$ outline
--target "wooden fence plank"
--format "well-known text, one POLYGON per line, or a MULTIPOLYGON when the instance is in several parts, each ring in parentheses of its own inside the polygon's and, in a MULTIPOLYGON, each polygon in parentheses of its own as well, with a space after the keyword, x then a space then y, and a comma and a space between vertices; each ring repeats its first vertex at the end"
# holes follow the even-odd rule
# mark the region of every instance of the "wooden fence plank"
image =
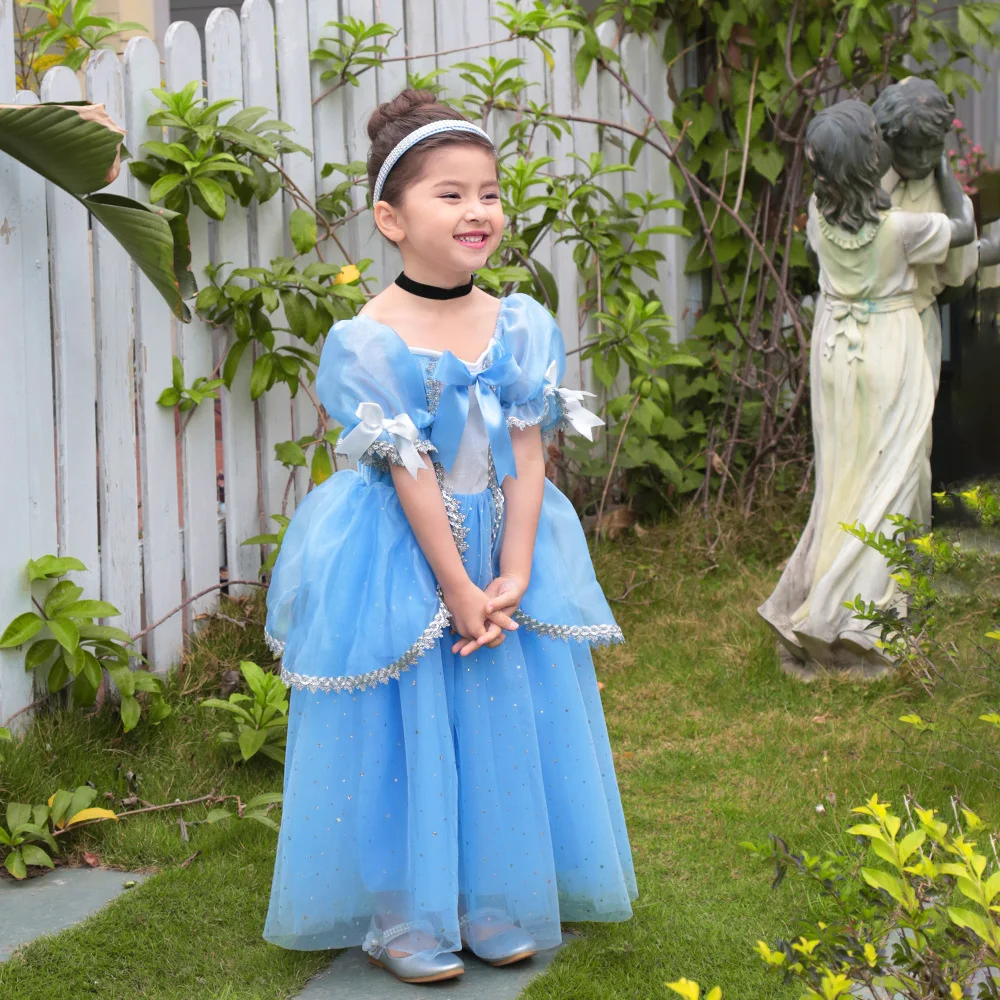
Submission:
MULTIPOLYGON (((578 316, 578 273, 569 244, 557 242, 557 234, 553 234, 552 269, 559 293, 558 323, 563 334, 567 352, 576 351, 580 344, 580 328, 578 316)), ((568 114, 573 112, 574 76, 570 32, 560 29, 549 36, 554 48, 554 67, 549 76, 547 98, 554 112, 568 114)), ((565 174, 577 169, 572 155, 575 151, 573 128, 560 137, 552 136, 549 141, 549 150, 554 159, 553 170, 565 174)), ((579 352, 568 354, 564 381, 567 386, 583 388, 582 369, 579 352)), ((576 126, 576 131, 582 131, 587 126, 576 126)))
MULTIPOLYGON (((53 355, 53 373, 57 450, 57 518, 59 555, 78 557, 88 568, 88 572, 74 575, 88 597, 97 597, 101 592, 98 535, 98 498, 96 408, 97 386, 96 344, 91 285, 91 253, 88 211, 74 197, 49 183, 46 188, 49 233, 53 355)), ((41 100, 49 102, 79 101, 82 93, 77 75, 64 66, 47 71, 41 85, 41 100)))
MULTIPOLYGON (((382 21, 400 29, 388 45, 387 59, 397 59, 401 61, 388 61, 375 75, 377 87, 377 101, 381 103, 392 99, 405 89, 407 84, 407 60, 399 58, 406 55, 407 40, 402 29, 404 25, 404 0, 381 0, 378 15, 382 21)), ((392 281, 401 269, 401 259, 397 249, 378 233, 371 216, 366 214, 363 218, 367 226, 374 231, 372 239, 380 248, 383 284, 392 281)))
POLYGON ((435 18, 430 16, 427 0, 403 0, 403 8, 406 24, 406 70, 408 74, 428 73, 437 68, 438 60, 434 54, 438 48, 435 18))
MULTIPOLYGON (((31 223, 24 226, 21 236, 23 297, 22 321, 25 332, 25 361, 26 383, 30 385, 25 416, 27 424, 29 464, 27 470, 30 523, 30 547, 33 558, 57 551, 58 542, 57 533, 55 431, 53 407, 52 354, 46 197, 46 183, 41 176, 28 168, 21 166, 19 183, 23 217, 31 223)), ((21 105, 38 104, 38 98, 33 92, 18 92, 16 103, 21 105)))
MULTIPOLYGON (((276 0, 275 11, 277 28, 278 74, 281 119, 293 126, 292 139, 309 149, 314 149, 313 110, 311 103, 308 12, 301 0, 276 0)), ((283 169, 308 201, 316 203, 316 176, 311 158, 302 153, 290 153, 283 157, 283 169)), ((296 438, 312 433, 316 425, 316 413, 307 394, 300 390, 292 402, 293 432, 296 438)), ((294 493, 288 497, 287 512, 293 510, 296 502, 304 496, 308 486, 308 473, 299 466, 295 471, 294 493)), ((287 192, 282 192, 286 226, 296 203, 287 192)), ((286 251, 291 252, 290 241, 286 240, 286 251)), ((267 459, 274 462, 273 452, 267 459)))
MULTIPOLYGON (((133 634, 141 628, 140 575, 134 369, 131 262, 121 245, 94 219, 92 230, 97 355, 100 359, 97 375, 97 397, 101 586, 102 598, 114 604, 122 614, 113 623, 133 634)), ((125 118, 121 66, 115 53, 100 50, 90 56, 86 76, 88 100, 104 104, 112 120, 123 125, 125 118)), ((127 195, 127 179, 123 172, 104 192, 127 195)))
MULTIPOLYGON (((243 356, 230 390, 222 395, 222 419, 227 570, 229 579, 255 579, 260 565, 260 546, 242 546, 243 541, 259 532, 258 484, 255 409, 249 394, 249 379, 253 360, 247 351, 243 356)), ((232 98, 238 102, 223 113, 223 121, 241 107, 243 94, 240 20, 230 8, 218 8, 210 14, 206 26, 207 88, 209 101, 232 98)), ((237 204, 230 204, 224 220, 214 224, 215 261, 228 263, 229 268, 247 267, 249 258, 247 217, 237 204)))
MULTIPOLYGON (((220 543, 215 417, 213 402, 206 402, 184 417, 181 447, 184 584, 185 596, 193 595, 219 582, 219 569, 225 558, 220 543)), ((164 42, 166 87, 171 91, 178 91, 193 80, 202 81, 202 48, 200 36, 192 23, 180 21, 169 25, 164 42)), ((178 351, 188 380, 211 374, 215 363, 212 328, 194 315, 190 324, 180 324, 178 330, 178 351)), ((208 281, 204 270, 210 259, 208 218, 196 208, 188 216, 192 255, 192 271, 200 287, 208 281)), ((217 594, 209 594, 188 606, 185 618, 189 631, 195 615, 205 612, 217 602, 217 594)))
MULTIPOLYGON (((143 598, 146 624, 157 621, 181 603, 182 564, 178 502, 176 414, 173 408, 160 407, 156 400, 172 379, 172 316, 166 303, 146 276, 133 267, 135 322, 135 364, 138 400, 137 414, 139 436, 143 598)), ((161 104, 151 91, 161 84, 160 54, 153 40, 137 36, 129 41, 124 57, 126 126, 133 155, 140 156, 142 143, 163 139, 163 129, 147 125, 147 119, 161 104)), ((146 654, 155 670, 164 672, 179 659, 183 648, 183 618, 176 614, 146 636, 146 654)), ((129 173, 129 195, 147 202, 148 188, 129 173)), ((187 382, 193 381, 196 373, 185 373, 187 382)))
MULTIPOLYGON (((20 166, 6 156, 0 155, 0 253, 0 298, 4 310, 0 333, 5 369, 12 373, 0 398, 0 424, 4 429, 0 451, 4 473, 0 479, 0 524, 4 525, 5 543, 0 549, 0 629, 5 628, 9 620, 30 608, 29 594, 24 570, 30 555, 30 516, 27 492, 24 487, 23 471, 28 467, 28 436, 24 415, 27 406, 26 339, 36 332, 26 330, 22 310, 22 252, 20 241, 24 227, 34 221, 22 215, 20 197, 20 166)), ((1 650, 0 655, 0 724, 32 701, 33 677, 23 671, 23 650, 1 650)), ((13 3, 0 4, 0 103, 11 103, 15 96, 13 26, 13 3)), ((19 731, 27 720, 25 713, 14 724, 19 731)))
MULTIPOLYGON (((246 107, 267 107, 266 118, 278 115, 277 60, 275 46, 275 20, 270 0, 245 0, 241 15, 243 95, 246 107)), ((275 460, 275 445, 293 438, 291 396, 285 383, 277 383, 257 401, 258 420, 258 459, 262 486, 260 532, 274 525, 269 516, 280 512, 287 476, 285 469, 275 460)), ((286 240, 282 198, 275 197, 263 204, 253 203, 249 214, 250 236, 250 264, 269 268, 271 260, 286 253, 286 240)), ((307 91, 287 94, 286 103, 308 102, 307 91)), ((275 347, 289 346, 290 334, 278 331, 275 335, 275 347)), ((284 316, 276 312, 273 321, 276 326, 285 325, 284 316)))
MULTIPOLYGON (((376 80, 379 70, 374 69, 358 74, 358 86, 344 87, 344 128, 348 161, 366 161, 369 145, 366 122, 379 101, 376 80)), ((372 291, 380 290, 395 276, 391 270, 391 259, 382 254, 385 243, 375 227, 370 213, 364 211, 343 227, 344 238, 355 259, 371 258, 373 262, 367 273, 372 291)), ((342 0, 342 9, 345 16, 352 16, 370 24, 375 20, 372 0, 342 0)), ((355 210, 364 209, 366 202, 366 190, 358 185, 353 191, 355 210)))
MULTIPOLYGON (((690 332, 694 322, 687 301, 687 283, 684 272, 689 243, 683 237, 657 233, 650 240, 650 246, 664 254, 664 260, 659 267, 659 294, 663 302, 665 311, 674 320, 673 339, 679 341, 690 332)), ((651 109, 658 120, 672 120, 673 105, 668 92, 666 67, 662 55, 666 28, 662 26, 644 40, 645 75, 647 99, 651 109)), ((655 150, 647 150, 642 156, 646 157, 649 187, 665 198, 677 198, 667 159, 655 150)), ((652 221, 654 225, 683 225, 683 212, 677 208, 656 213, 652 221)))

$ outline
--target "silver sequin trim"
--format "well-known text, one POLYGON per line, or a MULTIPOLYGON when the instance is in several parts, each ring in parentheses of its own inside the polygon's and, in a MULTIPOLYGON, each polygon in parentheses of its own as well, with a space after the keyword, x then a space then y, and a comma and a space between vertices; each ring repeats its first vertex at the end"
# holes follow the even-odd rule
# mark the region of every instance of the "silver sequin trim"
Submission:
POLYGON ((265 630, 265 640, 266 644, 272 653, 277 657, 282 657, 285 647, 285 643, 273 637, 269 632, 265 630))
POLYGON ((488 487, 491 492, 494 503, 493 519, 491 525, 491 547, 499 535, 504 521, 505 503, 505 497, 497 478, 491 450, 488 454, 488 487))
POLYGON ((432 377, 437 365, 437 359, 434 359, 429 362, 427 367, 426 388, 426 393, 428 412, 432 415, 436 414, 442 392, 443 384, 432 377))
POLYGON ((468 550, 467 537, 470 529, 465 525, 465 516, 451 488, 444 484, 444 468, 436 462, 434 468, 455 543, 459 553, 461 554, 468 550))
POLYGON ((429 650, 443 634, 451 619, 450 613, 442 600, 439 608, 428 626, 400 658, 388 666, 356 676, 322 677, 291 672, 282 667, 280 676, 284 683, 299 689, 306 689, 312 692, 350 692, 387 683, 392 679, 396 679, 429 650))
POLYGON ((539 425, 542 421, 544 417, 544 411, 537 419, 529 420, 524 420, 512 415, 508 416, 506 421, 508 428, 513 428, 521 430, 530 427, 539 425))
POLYGON ((513 617, 518 623, 530 630, 551 638, 583 640, 602 645, 616 643, 624 643, 625 640, 620 626, 606 624, 581 626, 559 625, 542 622, 526 614, 520 610, 516 610, 513 617))
MULTIPOLYGON (((396 447, 390 441, 376 440, 369 447, 360 457, 359 462, 370 466, 384 472, 389 472, 390 465, 403 466, 403 462, 396 447)), ((418 438, 414 443, 416 450, 423 455, 429 453, 434 449, 430 441, 418 438)))

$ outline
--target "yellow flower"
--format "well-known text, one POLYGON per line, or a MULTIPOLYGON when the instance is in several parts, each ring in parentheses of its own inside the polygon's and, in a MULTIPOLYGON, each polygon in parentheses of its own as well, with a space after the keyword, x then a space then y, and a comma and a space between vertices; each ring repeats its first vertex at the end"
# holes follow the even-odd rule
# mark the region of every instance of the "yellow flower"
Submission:
POLYGON ((352 283, 360 278, 360 271, 354 264, 344 264, 334 279, 334 284, 336 285, 352 283))

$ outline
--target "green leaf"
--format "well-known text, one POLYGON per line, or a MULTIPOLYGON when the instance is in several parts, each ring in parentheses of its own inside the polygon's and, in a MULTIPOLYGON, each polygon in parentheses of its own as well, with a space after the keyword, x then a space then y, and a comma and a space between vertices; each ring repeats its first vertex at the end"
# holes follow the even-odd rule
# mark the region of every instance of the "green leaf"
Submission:
POLYGON ((61 613, 66 616, 80 619, 103 618, 118 616, 122 613, 113 605, 105 601, 93 600, 79 600, 63 608, 61 613))
POLYGON ((77 624, 71 618, 57 617, 48 621, 48 626, 54 637, 67 652, 74 653, 79 643, 79 632, 77 624))
POLYGON ((274 363, 275 355, 271 353, 266 353, 258 357, 251 372, 250 383, 250 398, 256 400, 267 391, 273 381, 274 363))
POLYGON ((108 672, 122 696, 134 698, 135 692, 135 684, 131 668, 127 666, 107 666, 108 672))
POLYGON ((307 465, 307 459, 303 448, 294 441, 278 442, 274 447, 277 460, 283 464, 290 467, 295 466, 301 466, 303 467, 307 465))
POLYGON ((139 721, 141 713, 140 707, 138 701, 133 697, 123 697, 121 703, 121 717, 123 721, 123 729, 127 732, 134 728, 139 721))
POLYGON ((11 648, 22 644, 33 637, 42 629, 44 622, 40 616, 33 612, 26 612, 12 620, 0 637, 0 648, 11 648))
POLYGON ((26 864, 54 868, 54 863, 46 852, 37 846, 30 844, 23 844, 20 849, 23 859, 26 864))
POLYGON ((888 873, 878 869, 862 868, 861 873, 866 882, 873 887, 884 890, 896 901, 900 903, 904 902, 903 890, 900 881, 888 873))
POLYGON ((194 296, 197 290, 190 268, 191 258, 189 233, 185 216, 164 208, 151 206, 113 194, 98 194, 82 199, 91 213, 114 236, 168 304, 175 315, 184 322, 190 321, 190 312, 184 301, 194 296))
POLYGON ((251 661, 242 661, 240 665, 240 669, 251 691, 259 700, 263 700, 266 683, 264 671, 256 664, 251 661))
POLYGON ((317 240, 317 223, 314 214, 310 211, 299 208, 292 212, 289 221, 290 234, 292 243, 299 254, 309 253, 315 247, 317 240))
POLYGON ((264 805, 273 804, 278 804, 283 802, 283 793, 280 791, 274 791, 259 794, 246 802, 246 808, 250 809, 254 809, 264 805))
POLYGON ((76 601, 83 592, 83 588, 67 580, 55 585, 46 597, 44 604, 44 614, 50 618, 60 614, 65 607, 76 601))
POLYGON ((152 186, 149 191, 148 195, 150 202, 154 203, 160 201, 178 186, 184 182, 186 178, 184 174, 176 173, 167 173, 160 177, 152 186))
POLYGON ((33 643, 29 648, 25 657, 25 671, 35 669, 45 663, 56 651, 58 647, 57 641, 53 639, 42 639, 33 643))
POLYGON ((260 748, 266 739, 268 734, 266 730, 256 730, 245 726, 240 733, 238 742, 243 759, 248 761, 260 748))
POLYGON ((198 176, 193 178, 193 184, 203 200, 202 208, 214 219, 220 221, 224 219, 226 214, 226 196, 218 182, 209 177, 198 176))
POLYGON ((329 452, 325 445, 317 445, 314 451, 311 466, 311 478, 316 485, 319 485, 332 476, 333 470, 329 452))
POLYGON ((116 179, 120 169, 119 156, 125 133, 107 114, 102 106, 80 102, 76 105, 62 105, 49 103, 0 107, 0 149, 70 194, 81 196, 100 190, 116 179))
POLYGON ((30 822, 31 818, 31 808, 28 804, 13 802, 8 802, 6 810, 7 829, 13 834, 16 828, 30 822))
POLYGON ((977 913, 964 908, 948 907, 948 915, 957 926, 971 930, 984 941, 989 943, 991 939, 990 934, 990 929, 984 917, 977 913))
POLYGON ((750 157, 753 168, 772 184, 776 181, 784 165, 784 154, 776 145, 768 144, 764 146, 760 146, 753 149, 750 157))
POLYGON ((36 580, 62 576, 71 570, 86 571, 86 566, 79 560, 72 557, 56 557, 52 555, 46 555, 37 560, 29 560, 28 567, 29 582, 36 580))
POLYGON ((19 847, 7 855, 4 862, 5 866, 12 876, 17 879, 22 879, 26 877, 27 873, 25 865, 21 855, 21 851, 19 847))

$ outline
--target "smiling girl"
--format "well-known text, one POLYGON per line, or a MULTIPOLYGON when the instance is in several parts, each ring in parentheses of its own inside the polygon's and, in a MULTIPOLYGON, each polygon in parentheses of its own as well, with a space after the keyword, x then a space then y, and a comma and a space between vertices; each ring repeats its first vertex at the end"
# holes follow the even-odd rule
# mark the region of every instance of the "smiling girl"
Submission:
POLYGON ((637 885, 589 646, 624 641, 594 574, 583 532, 571 503, 544 475, 543 434, 565 425, 589 436, 601 421, 582 407, 582 393, 559 387, 566 363, 562 337, 549 312, 524 293, 495 299, 472 283, 501 243, 504 225, 495 148, 488 134, 424 91, 406 91, 370 116, 368 174, 376 227, 402 254, 403 273, 350 320, 333 325, 322 353, 316 388, 327 410, 344 428, 337 450, 358 462, 359 471, 341 470, 305 497, 287 529, 268 593, 268 634, 291 692, 282 822, 264 938, 289 949, 310 950, 362 945, 372 961, 408 982, 432 982, 462 974, 461 947, 494 966, 514 963, 561 942, 560 920, 628 920, 637 885))

